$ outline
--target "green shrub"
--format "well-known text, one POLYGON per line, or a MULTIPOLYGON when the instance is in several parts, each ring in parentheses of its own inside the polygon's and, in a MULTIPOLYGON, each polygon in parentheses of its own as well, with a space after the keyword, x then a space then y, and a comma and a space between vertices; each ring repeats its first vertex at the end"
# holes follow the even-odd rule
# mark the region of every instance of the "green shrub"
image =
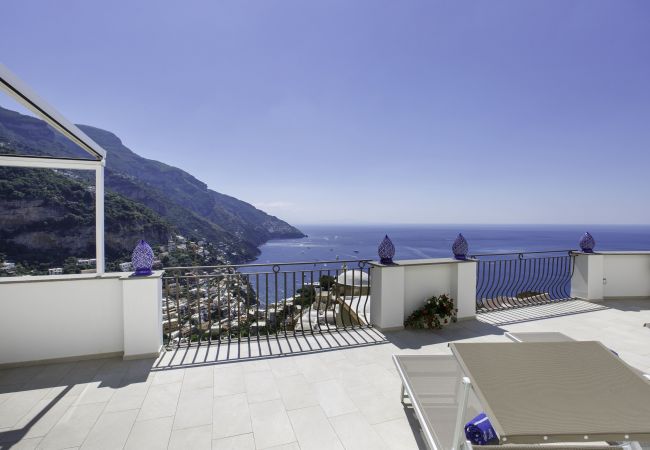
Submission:
POLYGON ((428 328, 433 329, 441 329, 444 324, 457 321, 457 309, 455 309, 453 299, 444 294, 438 296, 434 296, 426 300, 425 305, 421 308, 415 311, 405 320, 404 324, 405 328, 422 329, 428 328))
POLYGON ((336 279, 333 276, 329 275, 322 275, 319 280, 320 287, 324 290, 327 291, 336 283, 336 279))

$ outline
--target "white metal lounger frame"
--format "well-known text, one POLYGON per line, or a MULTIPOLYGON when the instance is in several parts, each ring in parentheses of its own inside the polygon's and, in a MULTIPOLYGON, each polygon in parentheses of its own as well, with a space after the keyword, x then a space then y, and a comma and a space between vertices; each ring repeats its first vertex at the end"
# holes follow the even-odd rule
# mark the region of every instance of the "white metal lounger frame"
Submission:
POLYGON ((407 382, 406 376, 401 366, 398 362, 397 355, 393 355, 392 357, 400 377, 401 383, 400 400, 402 404, 405 404, 404 400, 407 396, 411 401, 411 405, 421 426, 424 437, 429 447, 433 450, 438 450, 433 436, 427 426, 424 426, 425 422, 423 412, 415 400, 415 397, 411 387, 407 382))
MULTIPOLYGON (((427 444, 432 450, 444 450, 437 447, 436 441, 431 432, 426 425, 424 414, 418 403, 410 385, 406 382, 407 378, 400 364, 397 364, 397 355, 393 355, 393 360, 398 371, 402 382, 401 386, 400 401, 404 404, 405 397, 409 398, 418 420, 421 425, 422 431, 427 444)), ((469 397, 469 393, 472 386, 469 378, 465 376, 462 379, 462 387, 461 400, 457 414, 456 419, 452 450, 460 450, 464 444, 465 439, 463 422, 467 407, 469 397)))
MULTIPOLYGON (((464 418, 467 410, 470 390, 474 388, 468 376, 462 376, 462 389, 459 407, 457 413, 453 440, 453 444, 451 450, 479 450, 482 446, 474 446, 470 441, 466 440, 464 430, 464 418)), ((421 426, 422 433, 429 448, 433 450, 445 450, 437 448, 436 441, 431 431, 426 425, 426 421, 424 415, 410 385, 407 381, 408 379, 402 368, 401 364, 398 364, 398 355, 393 355, 393 360, 398 371, 401 381, 400 402, 405 405, 404 399, 407 397, 411 400, 410 404, 413 408, 417 418, 421 426)), ((615 448, 622 448, 626 450, 641 450, 642 448, 638 442, 631 441, 629 442, 619 443, 615 448)), ((539 445, 540 450, 548 449, 553 450, 553 446, 549 446, 539 445)), ((514 342, 522 342, 514 337, 506 333, 514 342)), ((646 374, 643 375, 650 380, 650 376, 646 374)), ((610 447, 603 447, 604 450, 610 447)), ((508 446, 503 449, 507 450, 508 446)))

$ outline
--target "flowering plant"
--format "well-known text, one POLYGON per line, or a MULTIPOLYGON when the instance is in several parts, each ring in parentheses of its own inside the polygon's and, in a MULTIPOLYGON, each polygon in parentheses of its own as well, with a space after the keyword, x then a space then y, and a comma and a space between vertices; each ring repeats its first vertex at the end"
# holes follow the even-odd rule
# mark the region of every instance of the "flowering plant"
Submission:
POLYGON ((404 325, 407 328, 422 329, 428 328, 433 329, 441 329, 444 324, 457 321, 457 309, 455 308, 453 299, 444 294, 438 296, 434 296, 426 300, 425 305, 421 308, 415 311, 405 320, 404 325))

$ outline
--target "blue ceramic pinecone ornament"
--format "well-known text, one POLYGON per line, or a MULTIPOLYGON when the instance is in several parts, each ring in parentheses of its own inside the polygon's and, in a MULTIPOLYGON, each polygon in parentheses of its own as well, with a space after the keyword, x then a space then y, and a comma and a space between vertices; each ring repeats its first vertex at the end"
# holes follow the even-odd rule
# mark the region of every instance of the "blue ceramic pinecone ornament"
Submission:
POLYGON ((593 253, 593 249, 595 246, 595 241, 592 235, 588 232, 586 232, 581 238, 579 242, 579 245, 582 251, 586 253, 593 253))
POLYGON ((456 259, 463 260, 467 259, 468 249, 468 243, 462 234, 459 234, 454 242, 452 246, 452 251, 456 259))
POLYGON ((152 248, 143 240, 141 240, 135 248, 132 254, 132 265, 136 276, 143 276, 152 274, 152 268, 154 260, 154 256, 152 248))
POLYGON ((394 245, 387 234, 380 244, 378 248, 378 254, 380 258, 380 264, 393 264, 393 258, 395 254, 395 249, 394 245))

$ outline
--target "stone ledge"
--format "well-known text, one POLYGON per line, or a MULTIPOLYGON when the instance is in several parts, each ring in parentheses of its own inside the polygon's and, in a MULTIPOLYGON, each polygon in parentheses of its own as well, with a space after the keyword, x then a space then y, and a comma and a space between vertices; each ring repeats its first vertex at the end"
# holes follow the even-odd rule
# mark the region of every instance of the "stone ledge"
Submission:
POLYGON ((472 259, 460 260, 453 258, 435 258, 433 259, 424 259, 402 260, 394 261, 394 264, 383 264, 377 261, 370 261, 368 264, 374 267, 383 267, 387 268, 396 267, 406 267, 411 266, 432 265, 449 264, 462 263, 471 263, 476 261, 472 259))
POLYGON ((156 278, 161 278, 164 272, 163 270, 158 270, 147 276, 133 276, 131 272, 115 272, 105 273, 102 275, 98 275, 94 273, 78 274, 52 275, 27 276, 13 277, 0 277, 0 285, 4 284, 23 283, 50 282, 73 281, 98 280, 109 279, 132 280, 136 280, 156 278))
POLYGON ((128 274, 124 272, 112 272, 110 273, 106 273, 102 275, 97 275, 96 273, 78 274, 54 275, 25 276, 15 277, 0 277, 0 284, 24 283, 47 282, 70 281, 96 280, 101 279, 113 279, 120 278, 128 274))

